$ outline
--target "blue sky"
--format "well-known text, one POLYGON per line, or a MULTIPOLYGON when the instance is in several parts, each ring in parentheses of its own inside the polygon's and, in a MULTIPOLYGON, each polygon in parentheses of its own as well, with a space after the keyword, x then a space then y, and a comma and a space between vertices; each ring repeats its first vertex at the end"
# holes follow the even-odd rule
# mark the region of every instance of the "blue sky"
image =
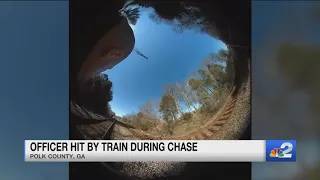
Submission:
POLYGON ((113 84, 114 97, 111 103, 112 110, 118 115, 124 115, 133 112, 137 112, 138 108, 144 104, 147 100, 159 101, 163 95, 165 86, 171 83, 182 82, 192 75, 195 70, 202 65, 202 61, 206 58, 209 53, 217 52, 219 50, 226 47, 222 42, 204 34, 201 34, 193 30, 187 30, 180 34, 173 31, 171 26, 164 24, 158 24, 153 21, 148 16, 152 10, 148 9, 143 12, 136 25, 133 27, 136 40, 135 47, 150 59, 146 60, 134 52, 129 55, 128 58, 110 70, 103 72, 108 74, 113 84))

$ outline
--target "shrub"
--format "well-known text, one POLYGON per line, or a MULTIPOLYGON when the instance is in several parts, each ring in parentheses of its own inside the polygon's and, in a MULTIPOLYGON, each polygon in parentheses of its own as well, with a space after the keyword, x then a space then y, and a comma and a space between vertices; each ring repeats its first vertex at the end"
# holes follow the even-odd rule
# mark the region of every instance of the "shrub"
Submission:
POLYGON ((189 112, 185 112, 187 113, 182 114, 181 119, 183 121, 187 121, 191 119, 192 119, 193 114, 189 112))

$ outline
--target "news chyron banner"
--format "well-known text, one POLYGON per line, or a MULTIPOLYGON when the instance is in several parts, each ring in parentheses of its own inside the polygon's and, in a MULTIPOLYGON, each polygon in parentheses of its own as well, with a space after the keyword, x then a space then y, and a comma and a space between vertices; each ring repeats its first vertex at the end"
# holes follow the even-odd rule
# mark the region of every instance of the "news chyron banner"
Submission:
POLYGON ((123 162, 146 161, 159 161, 182 162, 296 162, 296 140, 201 140, 197 141, 165 140, 158 141, 154 140, 150 141, 146 140, 105 140, 101 141, 95 140, 93 141, 83 140, 25 140, 25 161, 28 162, 123 162))

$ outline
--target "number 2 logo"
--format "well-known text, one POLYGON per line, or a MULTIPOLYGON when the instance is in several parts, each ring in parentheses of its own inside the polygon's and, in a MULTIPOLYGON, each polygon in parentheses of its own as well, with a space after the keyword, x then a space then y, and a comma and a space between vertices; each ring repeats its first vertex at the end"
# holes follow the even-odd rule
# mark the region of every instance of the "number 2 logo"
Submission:
POLYGON ((287 142, 286 142, 282 144, 280 148, 283 150, 283 156, 278 158, 291 158, 292 156, 293 155, 289 152, 291 152, 293 148, 293 145, 291 143, 287 142), (287 148, 287 149, 284 148, 288 147, 287 148))

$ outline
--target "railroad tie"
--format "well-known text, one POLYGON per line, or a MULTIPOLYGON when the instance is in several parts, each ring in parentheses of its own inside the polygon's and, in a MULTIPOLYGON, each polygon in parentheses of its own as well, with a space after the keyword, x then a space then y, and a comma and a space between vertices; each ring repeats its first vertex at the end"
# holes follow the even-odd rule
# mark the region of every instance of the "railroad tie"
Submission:
POLYGON ((225 124, 226 123, 225 119, 224 121, 218 121, 214 122, 213 126, 221 126, 225 124))

